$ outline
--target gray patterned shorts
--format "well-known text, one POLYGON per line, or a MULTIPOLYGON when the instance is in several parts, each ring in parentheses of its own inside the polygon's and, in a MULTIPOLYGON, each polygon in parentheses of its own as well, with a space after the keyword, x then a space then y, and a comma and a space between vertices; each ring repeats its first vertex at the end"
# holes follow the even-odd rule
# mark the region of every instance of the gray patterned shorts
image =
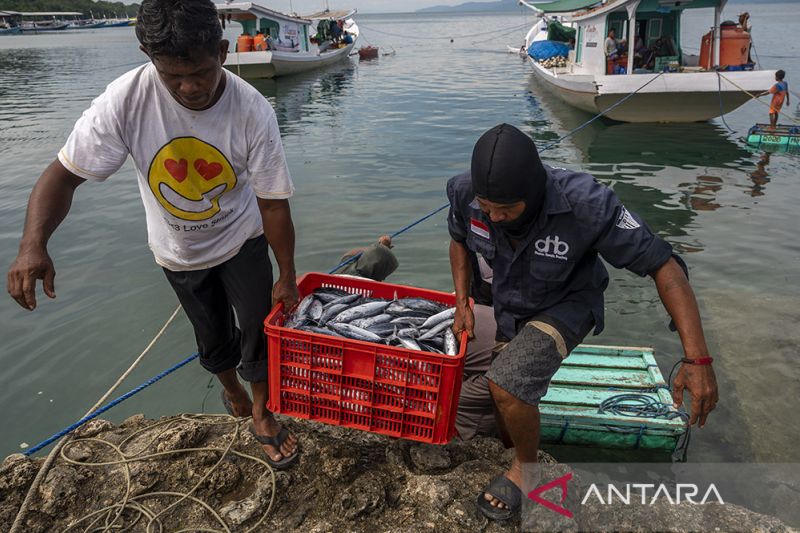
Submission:
POLYGON ((545 315, 541 314, 533 317, 509 343, 499 343, 495 349, 495 357, 486 375, 489 380, 518 399, 531 405, 538 405, 540 400, 546 393, 551 380, 563 361, 590 331, 593 325, 593 320, 577 335, 559 321, 545 315))

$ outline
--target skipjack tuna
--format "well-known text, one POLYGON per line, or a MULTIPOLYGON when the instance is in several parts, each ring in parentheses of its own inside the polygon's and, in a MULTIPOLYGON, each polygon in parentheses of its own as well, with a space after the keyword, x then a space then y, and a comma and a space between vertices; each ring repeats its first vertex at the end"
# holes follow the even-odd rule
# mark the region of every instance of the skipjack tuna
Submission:
POLYGON ((402 347, 408 349, 456 356, 459 351, 458 341, 451 328, 454 322, 455 309, 423 298, 396 298, 392 300, 366 297, 332 288, 320 288, 305 297, 286 318, 284 327, 304 331, 402 347))

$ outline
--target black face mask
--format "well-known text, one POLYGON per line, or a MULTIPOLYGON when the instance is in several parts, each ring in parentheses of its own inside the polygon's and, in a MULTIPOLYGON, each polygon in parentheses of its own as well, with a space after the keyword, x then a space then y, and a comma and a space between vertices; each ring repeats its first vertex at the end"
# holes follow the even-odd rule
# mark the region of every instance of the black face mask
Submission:
POLYGON ((515 127, 508 124, 502 124, 492 128, 482 135, 474 147, 471 165, 471 176, 474 194, 482 199, 501 204, 512 204, 523 200, 526 206, 524 211, 516 220, 491 224, 512 238, 518 240, 525 237, 538 216, 544 203, 547 174, 542 164, 533 140, 515 127))

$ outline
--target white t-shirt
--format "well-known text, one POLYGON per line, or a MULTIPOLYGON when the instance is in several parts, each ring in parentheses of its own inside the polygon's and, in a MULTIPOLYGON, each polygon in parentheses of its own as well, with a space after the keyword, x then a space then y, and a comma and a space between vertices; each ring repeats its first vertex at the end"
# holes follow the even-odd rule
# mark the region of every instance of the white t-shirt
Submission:
POLYGON ((119 169, 130 153, 137 171, 139 186, 146 213, 149 245, 158 264, 172 271, 196 270, 213 267, 233 257, 247 240, 263 234, 263 225, 256 198, 285 199, 292 196, 294 189, 286 162, 275 112, 265 97, 240 78, 226 71, 227 81, 223 94, 212 108, 201 111, 188 110, 175 100, 161 81, 151 62, 123 75, 109 85, 77 122, 58 158, 69 171, 87 180, 102 181, 119 169))

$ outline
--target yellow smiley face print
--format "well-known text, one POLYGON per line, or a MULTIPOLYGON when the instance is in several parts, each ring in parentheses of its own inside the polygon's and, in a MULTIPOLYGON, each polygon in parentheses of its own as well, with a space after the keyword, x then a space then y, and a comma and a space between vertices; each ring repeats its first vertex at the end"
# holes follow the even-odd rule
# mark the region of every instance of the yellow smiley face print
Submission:
POLYGON ((159 203, 172 215, 183 220, 198 221, 209 219, 220 212, 219 200, 221 196, 235 187, 237 182, 236 175, 226 157, 215 147, 194 137, 175 138, 161 148, 151 163, 148 174, 148 184, 159 203))

